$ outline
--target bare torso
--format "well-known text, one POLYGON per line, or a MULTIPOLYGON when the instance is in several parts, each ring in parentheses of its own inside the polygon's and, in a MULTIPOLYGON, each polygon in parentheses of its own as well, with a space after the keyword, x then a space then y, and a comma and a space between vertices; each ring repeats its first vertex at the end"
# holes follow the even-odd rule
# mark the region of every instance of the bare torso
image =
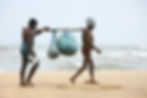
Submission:
POLYGON ((23 36, 23 43, 28 44, 29 46, 29 44, 33 45, 34 43, 34 38, 35 34, 34 30, 26 29, 24 29, 23 36))
POLYGON ((29 29, 30 28, 25 28, 23 31, 23 37, 22 35, 23 39, 22 42, 23 40, 23 44, 27 45, 28 48, 31 54, 34 54, 33 48, 34 44, 34 40, 36 33, 35 35, 35 30, 29 29))
POLYGON ((82 40, 83 42, 83 48, 87 49, 91 49, 93 44, 93 37, 91 31, 84 29, 86 30, 83 30, 82 40))

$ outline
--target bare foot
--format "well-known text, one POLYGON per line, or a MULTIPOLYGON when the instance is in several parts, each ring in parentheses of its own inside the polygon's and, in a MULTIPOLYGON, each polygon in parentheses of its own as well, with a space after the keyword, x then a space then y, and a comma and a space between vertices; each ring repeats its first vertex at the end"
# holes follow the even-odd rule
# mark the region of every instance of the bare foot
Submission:
POLYGON ((34 87, 34 84, 30 82, 29 82, 25 85, 32 87, 34 87))
POLYGON ((23 87, 27 85, 26 84, 25 82, 21 82, 20 85, 21 86, 23 87))
POLYGON ((95 80, 89 80, 85 82, 89 84, 94 84, 95 85, 99 83, 95 80))
POLYGON ((73 76, 70 80, 70 81, 73 85, 75 82, 75 78, 73 76))

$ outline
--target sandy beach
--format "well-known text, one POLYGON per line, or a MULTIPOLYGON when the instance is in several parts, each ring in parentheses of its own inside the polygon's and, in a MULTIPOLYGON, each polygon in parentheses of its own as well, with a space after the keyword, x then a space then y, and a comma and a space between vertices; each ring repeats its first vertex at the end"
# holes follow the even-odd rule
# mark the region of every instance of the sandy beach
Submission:
POLYGON ((86 72, 80 77, 76 83, 77 84, 72 85, 69 81, 70 76, 74 73, 72 72, 67 71, 65 72, 38 72, 34 78, 33 82, 35 83, 35 87, 20 87, 19 82, 19 78, 18 73, 8 73, 6 72, 0 73, 0 98, 147 98, 147 72, 145 71, 102 71, 96 72, 96 77, 99 83, 97 85, 93 85, 87 84, 84 82, 88 79, 88 75, 86 72))

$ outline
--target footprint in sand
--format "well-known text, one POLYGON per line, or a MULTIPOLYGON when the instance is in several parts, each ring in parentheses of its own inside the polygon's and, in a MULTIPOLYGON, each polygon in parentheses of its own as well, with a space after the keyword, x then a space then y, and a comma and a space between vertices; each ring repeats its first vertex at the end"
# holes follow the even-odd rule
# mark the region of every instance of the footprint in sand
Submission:
POLYGON ((111 90, 122 89, 122 86, 118 85, 100 85, 100 87, 99 85, 100 89, 107 90, 111 90))
POLYGON ((119 90, 123 88, 122 86, 118 85, 97 85, 99 84, 95 85, 73 85, 63 84, 59 84, 55 86, 60 89, 65 89, 63 90, 68 89, 74 89, 81 90, 79 89, 86 90, 91 90, 96 89, 109 90, 119 90))
POLYGON ((56 87, 61 89, 65 89, 69 88, 69 85, 65 84, 60 84, 56 85, 56 87))

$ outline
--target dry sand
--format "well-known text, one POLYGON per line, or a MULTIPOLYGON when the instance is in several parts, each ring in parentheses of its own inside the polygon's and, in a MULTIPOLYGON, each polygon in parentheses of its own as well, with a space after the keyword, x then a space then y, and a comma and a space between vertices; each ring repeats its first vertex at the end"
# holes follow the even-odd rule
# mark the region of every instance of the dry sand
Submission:
POLYGON ((101 72, 96 72, 96 77, 99 82, 99 84, 95 85, 86 84, 84 80, 88 79, 88 74, 86 73, 80 77, 75 85, 70 84, 69 79, 73 72, 52 72, 44 73, 38 72, 35 76, 33 81, 36 85, 33 87, 20 87, 19 84, 19 80, 18 73, 0 73, 0 98, 147 98, 147 71, 99 71, 101 72))

